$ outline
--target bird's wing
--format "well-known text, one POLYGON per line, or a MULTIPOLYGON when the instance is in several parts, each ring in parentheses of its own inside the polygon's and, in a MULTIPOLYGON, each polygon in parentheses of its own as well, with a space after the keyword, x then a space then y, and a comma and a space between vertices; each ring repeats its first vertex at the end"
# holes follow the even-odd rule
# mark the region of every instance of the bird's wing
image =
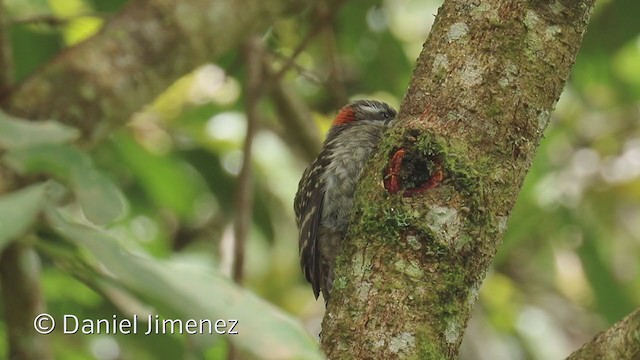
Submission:
POLYGON ((294 208, 299 231, 299 245, 300 263, 306 278, 311 283, 316 299, 319 296, 323 274, 323 265, 320 252, 319 237, 322 216, 325 187, 322 178, 322 173, 326 167, 323 163, 328 160, 321 155, 306 169, 299 186, 294 203, 294 208))

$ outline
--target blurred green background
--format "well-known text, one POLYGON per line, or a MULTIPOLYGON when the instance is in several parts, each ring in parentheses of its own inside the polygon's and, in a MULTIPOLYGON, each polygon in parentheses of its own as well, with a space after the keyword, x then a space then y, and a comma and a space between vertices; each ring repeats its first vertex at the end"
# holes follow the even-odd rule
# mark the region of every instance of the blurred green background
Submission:
MULTIPOLYGON (((242 163, 242 151, 247 125, 245 110, 246 76, 242 53, 239 48, 213 63, 207 64, 184 76, 155 101, 134 115, 129 123, 88 148, 57 144, 45 149, 15 147, 1 159, 24 173, 52 175, 57 183, 47 183, 47 193, 72 191, 76 200, 64 208, 65 219, 83 219, 92 226, 79 227, 49 211, 49 225, 36 223, 36 232, 26 237, 34 243, 42 261, 42 285, 49 313, 60 319, 65 314, 94 319, 150 313, 172 318, 201 316, 233 318, 233 311, 245 311, 265 337, 292 336, 288 342, 310 347, 306 340, 272 327, 281 323, 256 320, 273 308, 249 295, 254 294, 299 320, 313 337, 318 335, 325 304, 316 300, 300 272, 292 200, 313 145, 301 144, 299 135, 283 122, 274 92, 267 92, 259 102, 261 121, 253 143, 253 215, 246 248, 246 287, 250 293, 240 291, 223 278, 231 272, 236 182, 242 163), (94 193, 82 193, 89 185, 94 193)), ((640 3, 632 0, 599 1, 581 51, 512 214, 504 241, 482 289, 463 343, 462 359, 560 359, 640 305, 640 21, 640 3)), ((352 98, 375 98, 399 106, 415 61, 441 2, 424 0, 357 1, 319 2, 303 13, 277 22, 263 38, 268 66, 276 74, 292 53, 301 50, 279 81, 293 99, 308 108, 316 139, 320 141, 337 109, 352 98), (328 24, 318 26, 322 14, 330 14, 328 24)), ((62 50, 90 37, 128 2, 123 0, 5 0, 17 81, 26 78, 62 50)), ((229 344, 221 337, 204 339, 179 335, 64 335, 56 330, 49 336, 58 359, 226 359, 229 344)), ((6 325, 0 322, 0 355, 7 352, 6 325)), ((254 355, 274 350, 256 341, 254 355)), ((30 198, 27 193, 11 204, 25 207, 30 198)), ((60 129, 61 134, 71 135, 72 129, 60 129)), ((0 208, 12 199, 0 198, 0 208)))

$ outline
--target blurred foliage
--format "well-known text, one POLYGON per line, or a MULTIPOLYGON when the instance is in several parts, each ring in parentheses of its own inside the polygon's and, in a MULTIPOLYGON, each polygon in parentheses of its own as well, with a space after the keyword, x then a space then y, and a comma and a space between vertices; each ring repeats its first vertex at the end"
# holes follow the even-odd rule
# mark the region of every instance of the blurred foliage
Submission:
MULTIPOLYGON (((154 314, 169 318, 236 318, 248 327, 232 340, 251 356, 313 358, 315 346, 295 322, 276 307, 300 319, 310 334, 318 335, 323 311, 322 301, 315 301, 299 270, 296 233, 291 202, 307 159, 290 140, 296 138, 282 124, 267 91, 261 102, 262 124, 255 138, 253 160, 255 201, 246 258, 246 291, 226 279, 232 259, 235 180, 242 165, 242 145, 246 130, 244 74, 241 51, 233 52, 186 75, 107 139, 83 149, 71 143, 79 133, 54 121, 36 124, 0 114, 0 145, 3 162, 33 185, 0 197, 0 247, 17 238, 35 243, 43 262, 42 283, 49 311, 59 320, 65 313, 92 319, 154 314)), ((483 288, 463 344, 463 359, 560 359, 640 304, 640 27, 634 17, 640 5, 632 0, 611 0, 598 5, 571 78, 561 98, 510 219, 508 233, 483 288)), ((276 23, 264 38, 268 53, 268 64, 276 74, 301 44, 305 45, 281 80, 313 110, 313 119, 324 131, 346 96, 379 98, 397 107, 406 88, 417 55, 440 3, 426 0, 332 1, 276 23), (322 26, 320 13, 329 12, 330 26, 322 26)), ((127 2, 123 0, 4 0, 10 24, 16 79, 23 80, 61 51, 91 36, 127 2)), ((228 347, 224 337, 198 337, 179 335, 133 336, 122 335, 68 336, 55 331, 51 336, 58 359, 224 359, 228 347)), ((6 326, 0 322, 0 352, 6 352, 6 326)))

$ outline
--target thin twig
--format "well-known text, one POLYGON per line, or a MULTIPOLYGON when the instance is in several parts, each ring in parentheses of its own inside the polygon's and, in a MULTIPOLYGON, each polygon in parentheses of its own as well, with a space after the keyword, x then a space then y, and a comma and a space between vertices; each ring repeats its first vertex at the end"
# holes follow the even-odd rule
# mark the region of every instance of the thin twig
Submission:
MULTIPOLYGON (((306 159, 311 160, 316 156, 322 144, 319 134, 319 130, 313 121, 311 112, 303 101, 291 91, 279 80, 269 76, 270 92, 270 96, 275 105, 279 121, 282 123, 287 139, 302 150, 306 159)), ((268 65, 265 63, 265 72, 269 72, 268 65)))
POLYGON ((235 244, 234 251, 234 263, 231 277, 238 283, 242 283, 244 275, 245 243, 251 225, 253 204, 252 173, 252 159, 251 155, 253 140, 258 124, 259 116, 257 107, 261 96, 263 83, 262 76, 262 65, 263 51, 260 37, 253 37, 248 40, 245 53, 246 65, 246 103, 247 129, 243 152, 243 160, 241 169, 239 173, 235 200, 236 204, 236 213, 234 225, 235 244))
POLYGON ((326 6, 327 11, 317 18, 316 22, 312 26, 310 30, 302 41, 298 45, 288 59, 274 76, 273 79, 280 79, 295 63, 295 58, 303 52, 314 37, 329 24, 331 24, 338 10, 344 2, 344 0, 336 0, 330 7, 326 6))
POLYGON ((344 86, 344 76, 338 53, 336 37, 333 27, 333 19, 332 12, 326 0, 319 2, 316 10, 320 18, 325 18, 327 20, 323 29, 323 37, 327 59, 330 67, 328 82, 330 90, 335 102, 334 105, 337 108, 345 104, 348 100, 347 92, 344 86))
MULTIPOLYGON (((261 96, 264 84, 262 72, 262 66, 264 51, 261 39, 257 36, 253 36, 246 42, 244 52, 246 71, 246 92, 245 101, 247 121, 247 127, 243 152, 242 166, 238 178, 235 197, 234 246, 234 258, 232 270, 232 278, 237 284, 242 284, 244 277, 244 265, 247 236, 252 222, 253 202, 252 159, 252 146, 259 119, 257 107, 261 96)), ((238 360, 240 356, 239 351, 233 343, 229 342, 228 360, 238 360)))
MULTIPOLYGON (((311 82, 320 85, 324 84, 321 77, 316 73, 311 70, 306 68, 299 64, 294 61, 292 62, 290 57, 270 50, 269 49, 268 53, 271 57, 279 59, 291 64, 290 67, 294 69, 303 77, 311 82)), ((281 79, 272 74, 272 78, 275 80, 279 80, 281 79)))

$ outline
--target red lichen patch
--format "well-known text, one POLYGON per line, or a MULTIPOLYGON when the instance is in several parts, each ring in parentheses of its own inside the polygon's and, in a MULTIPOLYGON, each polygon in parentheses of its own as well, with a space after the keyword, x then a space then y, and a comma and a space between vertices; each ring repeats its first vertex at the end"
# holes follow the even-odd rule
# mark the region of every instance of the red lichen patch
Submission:
POLYGON ((350 107, 344 106, 338 113, 332 124, 333 126, 342 125, 351 122, 355 120, 355 111, 350 107))
POLYGON ((437 157, 431 156, 427 156, 414 152, 409 152, 404 148, 400 148, 394 152, 385 171, 383 184, 386 190, 393 194, 402 191, 403 197, 409 197, 436 187, 445 179, 445 173, 441 161, 437 157))
POLYGON ((401 190, 400 183, 400 172, 402 168, 402 162, 405 155, 406 150, 400 147, 393 155, 389 163, 389 166, 385 172, 384 181, 384 185, 385 189, 391 193, 396 193, 401 190))

